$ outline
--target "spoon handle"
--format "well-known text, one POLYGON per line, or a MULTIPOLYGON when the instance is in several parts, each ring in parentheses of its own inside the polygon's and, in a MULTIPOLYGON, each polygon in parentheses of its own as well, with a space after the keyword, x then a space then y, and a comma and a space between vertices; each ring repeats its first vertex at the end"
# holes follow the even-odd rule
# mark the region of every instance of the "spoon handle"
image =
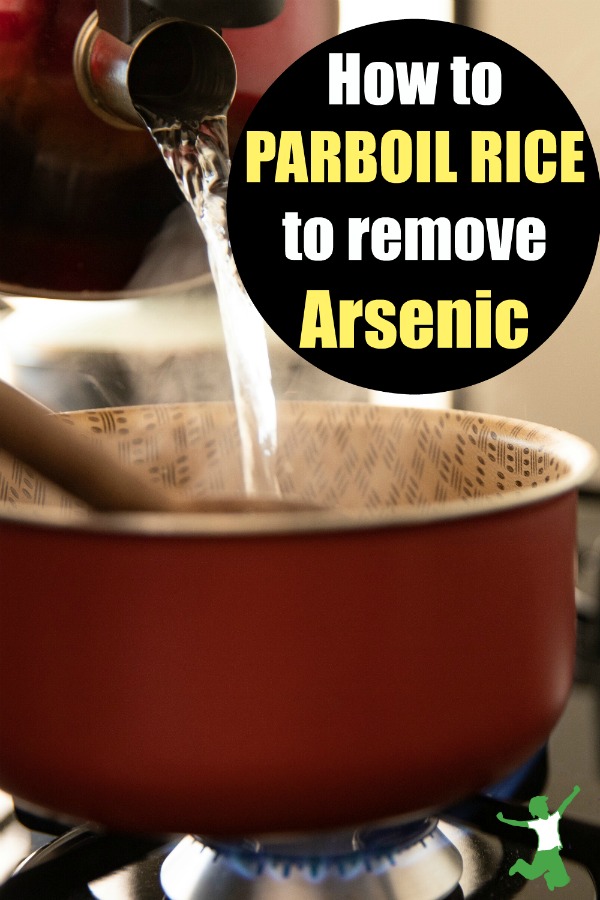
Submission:
POLYGON ((71 494, 97 510, 123 511, 128 510, 144 511, 169 509, 172 505, 165 492, 125 471, 92 441, 83 437, 72 424, 54 415, 52 411, 24 393, 5 382, 0 381, 0 447, 71 494))
POLYGON ((319 507, 296 499, 253 495, 201 497, 194 500, 182 500, 174 497, 161 487, 141 479, 129 470, 125 470, 93 441, 83 436, 69 420, 62 419, 47 408, 23 392, 0 380, 0 447, 72 495, 98 511, 141 511, 203 513, 246 512, 275 512, 313 510, 319 507))

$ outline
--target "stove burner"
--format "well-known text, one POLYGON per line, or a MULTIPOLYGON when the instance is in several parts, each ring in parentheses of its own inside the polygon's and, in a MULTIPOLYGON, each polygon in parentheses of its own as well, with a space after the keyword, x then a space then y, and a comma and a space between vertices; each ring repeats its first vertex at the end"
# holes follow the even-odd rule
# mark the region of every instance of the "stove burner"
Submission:
POLYGON ((289 878, 296 870, 309 882, 318 883, 333 875, 346 881, 366 872, 380 874, 397 862, 400 853, 416 845, 427 846, 437 823, 429 818, 421 822, 404 824, 394 827, 329 834, 315 837, 299 837, 295 839, 275 839, 271 841, 244 841, 237 843, 229 843, 207 840, 207 844, 215 853, 216 858, 222 857, 228 866, 242 876, 252 878, 266 874, 276 878, 289 878))
MULTIPOLYGON (((356 851, 347 848, 353 832, 334 834, 326 848, 321 839, 304 837, 299 841, 244 842, 214 848, 191 836, 168 843, 75 829, 33 851, 0 887, 0 900, 231 900, 381 900, 426 900, 522 897, 526 900, 539 900, 547 888, 508 873, 517 858, 533 858, 536 841, 522 842, 531 834, 516 835, 517 843, 506 839, 496 815, 499 808, 509 817, 519 817, 525 807, 481 795, 451 810, 445 810, 436 828, 432 820, 415 825, 365 831, 355 836, 356 851), (337 863, 356 855, 357 870, 337 863), (255 855, 264 863, 261 872, 247 861, 255 855)), ((598 854, 600 830, 596 825, 563 818, 564 855, 573 882, 560 895, 579 900, 598 900, 600 881, 598 854)))
POLYGON ((184 838, 164 861, 161 871, 161 885, 170 900, 216 900, 238 898, 257 900, 306 896, 327 900, 340 897, 364 900, 382 896, 394 900, 416 895, 421 900, 435 900, 448 896, 458 885, 462 872, 462 856, 437 826, 437 819, 428 819, 417 823, 292 839, 274 839, 270 841, 243 841, 233 844, 211 841, 207 844, 191 836, 184 838))
MULTIPOLYGON (((31 830, 33 852, 20 862, 16 859, 11 877, 0 885, 0 900, 230 900, 392 900, 440 900, 444 898, 538 898, 540 885, 509 874, 517 858, 534 858, 536 837, 524 828, 508 835, 496 815, 501 810, 507 818, 521 819, 528 797, 542 793, 548 774, 546 747, 520 769, 482 794, 443 810, 434 818, 309 835, 275 836, 229 842, 204 837, 180 836, 148 838, 90 831, 83 827, 68 830, 63 824, 21 813, 14 818, 16 827, 31 830), (48 843, 39 829, 55 835, 48 843)), ((600 862, 597 850, 600 838, 598 823, 562 818, 563 852, 572 880, 564 899, 599 900, 600 862)))

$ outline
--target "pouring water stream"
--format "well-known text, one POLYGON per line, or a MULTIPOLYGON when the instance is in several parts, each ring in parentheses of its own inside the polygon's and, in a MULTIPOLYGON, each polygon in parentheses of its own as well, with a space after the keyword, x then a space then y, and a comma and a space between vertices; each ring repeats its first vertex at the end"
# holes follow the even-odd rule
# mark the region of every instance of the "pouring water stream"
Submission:
POLYGON ((245 492, 249 495, 280 496, 274 467, 277 442, 277 419, 266 336, 263 321, 244 289, 231 251, 227 225, 226 205, 230 166, 226 115, 210 116, 201 121, 182 122, 175 116, 166 117, 138 105, 138 110, 184 195, 193 210, 207 244, 209 260, 218 298, 240 435, 245 492))

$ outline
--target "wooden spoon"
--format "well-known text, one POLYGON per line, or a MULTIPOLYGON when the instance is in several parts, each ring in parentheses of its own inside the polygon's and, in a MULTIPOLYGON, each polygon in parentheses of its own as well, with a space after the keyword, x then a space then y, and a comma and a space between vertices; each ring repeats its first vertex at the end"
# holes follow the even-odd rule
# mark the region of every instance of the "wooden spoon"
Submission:
POLYGON ((222 512, 261 511, 283 511, 316 508, 306 504, 276 497, 242 496, 203 498, 193 501, 179 501, 159 486, 150 483, 121 468, 110 456, 43 405, 7 383, 0 380, 0 447, 94 509, 104 511, 222 512))

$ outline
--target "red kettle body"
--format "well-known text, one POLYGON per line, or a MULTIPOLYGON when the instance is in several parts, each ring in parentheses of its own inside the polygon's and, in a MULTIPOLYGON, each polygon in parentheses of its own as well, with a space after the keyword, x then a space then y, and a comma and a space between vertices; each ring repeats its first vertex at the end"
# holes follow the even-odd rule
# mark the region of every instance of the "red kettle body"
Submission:
MULTIPOLYGON (((114 127, 96 116, 81 99, 73 74, 72 51, 83 24, 96 7, 92 0, 0 0, 0 288, 7 293, 44 296, 98 296, 124 293, 147 248, 171 212, 184 200, 146 131, 114 127)), ((233 146, 250 110, 270 83, 301 54, 338 31, 338 0, 287 0, 283 10, 274 20, 261 25, 222 30, 236 61, 238 81, 237 92, 229 113, 230 141, 233 146)))

